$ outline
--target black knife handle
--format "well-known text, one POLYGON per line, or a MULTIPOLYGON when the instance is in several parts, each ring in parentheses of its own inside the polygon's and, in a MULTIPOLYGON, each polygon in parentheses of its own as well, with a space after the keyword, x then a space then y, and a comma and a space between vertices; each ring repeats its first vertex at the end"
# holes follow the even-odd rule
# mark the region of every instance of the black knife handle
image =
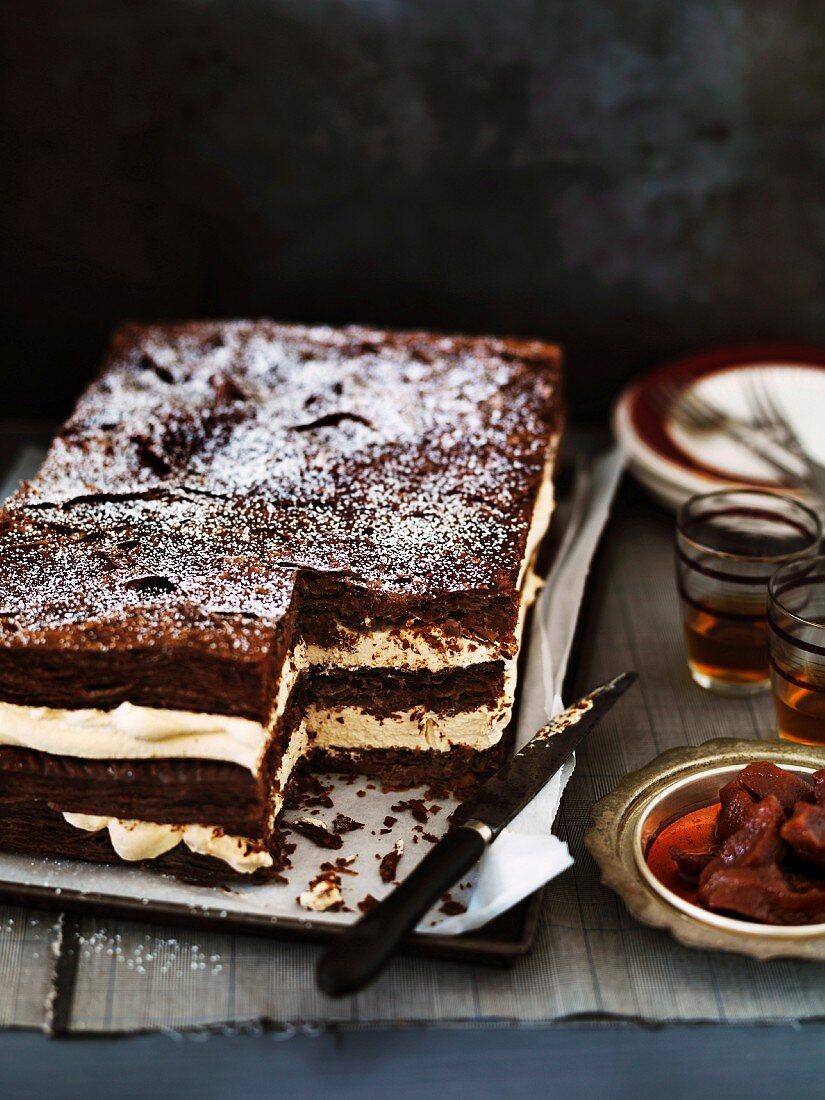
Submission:
POLYGON ((399 945, 436 901, 478 861, 486 846, 485 839, 477 829, 469 825, 456 828, 445 836, 424 858, 406 879, 383 901, 329 947, 320 958, 317 969, 317 981, 321 990, 331 996, 341 996, 358 991, 378 975, 398 949, 399 945))

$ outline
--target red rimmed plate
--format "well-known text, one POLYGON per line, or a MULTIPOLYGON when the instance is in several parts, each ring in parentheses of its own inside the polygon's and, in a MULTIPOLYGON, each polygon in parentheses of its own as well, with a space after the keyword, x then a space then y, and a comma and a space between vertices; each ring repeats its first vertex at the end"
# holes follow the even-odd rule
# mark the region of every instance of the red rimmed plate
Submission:
POLYGON ((661 413, 650 396, 663 385, 692 389, 720 409, 741 420, 750 420, 747 377, 756 371, 789 418, 804 445, 814 457, 825 464, 825 348, 786 344, 759 344, 720 349, 681 359, 663 366, 628 388, 620 397, 613 414, 614 434, 627 453, 629 466, 646 488, 665 506, 677 507, 692 494, 729 486, 775 486, 781 483, 770 467, 723 433, 697 433, 688 431, 661 413))

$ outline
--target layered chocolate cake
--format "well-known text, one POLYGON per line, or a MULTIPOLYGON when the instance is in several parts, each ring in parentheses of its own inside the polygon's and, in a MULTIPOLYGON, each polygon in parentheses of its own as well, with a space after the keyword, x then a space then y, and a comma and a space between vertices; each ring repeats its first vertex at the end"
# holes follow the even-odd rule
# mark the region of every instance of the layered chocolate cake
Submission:
POLYGON ((138 860, 203 881, 272 875, 285 860, 279 816, 298 765, 372 773, 392 787, 435 779, 461 787, 500 763, 513 700, 521 625, 533 589, 531 563, 553 508, 552 475, 560 432, 559 351, 533 341, 281 325, 264 321, 126 327, 116 335, 104 367, 57 436, 37 477, 13 496, 0 515, 0 848, 104 860, 138 860))

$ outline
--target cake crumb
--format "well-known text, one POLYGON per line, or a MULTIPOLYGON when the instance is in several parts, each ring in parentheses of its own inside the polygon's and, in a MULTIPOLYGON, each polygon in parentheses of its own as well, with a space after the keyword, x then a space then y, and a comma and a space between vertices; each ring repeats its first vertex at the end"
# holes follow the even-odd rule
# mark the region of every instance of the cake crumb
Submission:
POLYGON ((379 867, 379 873, 383 882, 388 883, 394 881, 398 864, 403 854, 404 848, 404 844, 403 840, 399 838, 392 849, 382 858, 379 867))
POLYGON ((323 784, 317 777, 306 775, 302 779, 295 800, 296 804, 305 810, 314 807, 332 808, 333 804, 330 794, 333 785, 323 784))
POLYGON ((333 822, 333 831, 337 834, 341 834, 365 828, 365 824, 347 816, 342 813, 338 813, 333 822))
POLYGON ((402 800, 391 806, 391 810, 396 812, 409 811, 417 822, 424 824, 428 819, 428 814, 423 799, 417 798, 413 798, 406 800, 402 800))
POLYGON ((309 882, 308 890, 299 895, 296 900, 302 907, 316 912, 339 911, 343 905, 343 896, 340 889, 341 883, 340 876, 334 871, 325 871, 309 882))
MULTIPOLYGON (((449 797, 450 792, 445 788, 437 786, 434 786, 425 791, 423 798, 426 800, 443 800, 449 797)), ((440 806, 433 808, 435 812, 439 812, 443 808, 440 806)))
POLYGON ((344 857, 338 857, 334 863, 326 862, 322 863, 320 869, 323 872, 335 871, 334 872, 357 876, 359 872, 352 869, 350 865, 356 861, 359 856, 356 855, 348 858, 344 857))
POLYGON ((285 823, 291 829, 306 837, 319 847, 330 849, 338 849, 342 847, 343 841, 339 835, 330 831, 329 827, 325 823, 309 818, 299 818, 285 823))
POLYGON ((438 910, 448 916, 459 915, 467 912, 467 906, 460 902, 452 898, 451 894, 448 892, 442 896, 442 903, 438 910))

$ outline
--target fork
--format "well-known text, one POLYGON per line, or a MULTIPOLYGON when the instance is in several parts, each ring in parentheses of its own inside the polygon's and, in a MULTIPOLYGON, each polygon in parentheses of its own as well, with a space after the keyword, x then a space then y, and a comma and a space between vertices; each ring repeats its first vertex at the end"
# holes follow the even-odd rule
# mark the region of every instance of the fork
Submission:
POLYGON ((764 431, 786 451, 802 464, 806 471, 808 480, 813 488, 821 498, 825 498, 825 467, 814 459, 806 450, 786 412, 768 386, 765 378, 758 372, 751 372, 745 376, 746 394, 753 416, 753 424, 764 431))
POLYGON ((661 414, 670 416, 685 429, 702 433, 722 432, 728 435, 765 462, 796 487, 813 488, 795 463, 786 460, 779 447, 766 444, 761 435, 758 427, 746 425, 725 413, 692 391, 681 388, 677 383, 665 382, 647 394, 651 402, 661 414))

